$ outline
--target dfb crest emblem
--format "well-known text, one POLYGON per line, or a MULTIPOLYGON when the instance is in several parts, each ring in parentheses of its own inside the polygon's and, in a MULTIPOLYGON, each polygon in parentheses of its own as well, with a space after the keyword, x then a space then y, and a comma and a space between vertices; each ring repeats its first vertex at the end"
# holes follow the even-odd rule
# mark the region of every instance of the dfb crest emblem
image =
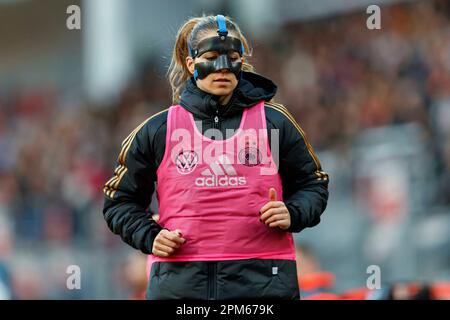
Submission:
POLYGON ((238 155, 240 163, 245 165, 248 166, 255 166, 260 164, 262 160, 262 155, 258 148, 253 147, 249 147, 247 146, 239 152, 239 155, 238 155))

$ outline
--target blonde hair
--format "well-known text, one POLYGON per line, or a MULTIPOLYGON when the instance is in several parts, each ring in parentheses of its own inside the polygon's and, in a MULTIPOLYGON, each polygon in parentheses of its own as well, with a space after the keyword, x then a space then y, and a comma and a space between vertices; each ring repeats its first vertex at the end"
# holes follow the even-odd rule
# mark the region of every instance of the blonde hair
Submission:
MULTIPOLYGON (((181 93, 184 88, 186 82, 191 76, 186 64, 186 59, 189 55, 189 47, 196 50, 196 47, 204 35, 211 31, 217 32, 217 26, 216 17, 209 14, 208 16, 196 17, 190 19, 184 23, 182 27, 178 31, 173 51, 170 65, 167 74, 172 90, 172 100, 173 104, 179 103, 181 93)), ((225 17, 227 28, 230 34, 239 38, 242 42, 245 51, 244 55, 245 61, 243 64, 242 69, 244 71, 254 72, 254 67, 247 62, 252 50, 247 40, 242 33, 239 27, 229 17, 225 17)))

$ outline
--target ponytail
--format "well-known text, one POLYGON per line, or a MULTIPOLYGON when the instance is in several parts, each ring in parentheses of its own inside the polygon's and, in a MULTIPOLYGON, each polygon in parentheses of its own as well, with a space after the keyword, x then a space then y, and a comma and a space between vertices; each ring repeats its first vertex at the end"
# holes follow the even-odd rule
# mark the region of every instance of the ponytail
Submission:
POLYGON ((189 54, 188 49, 188 39, 194 26, 202 19, 200 18, 192 18, 185 23, 179 30, 176 39, 172 55, 172 59, 168 71, 168 76, 169 80, 172 90, 172 99, 174 104, 179 102, 180 95, 183 88, 184 84, 190 77, 190 73, 186 65, 186 59, 189 54))
MULTIPOLYGON (((175 104, 179 103, 181 94, 185 86, 186 82, 191 76, 186 64, 186 59, 189 55, 189 45, 194 49, 198 43, 203 32, 210 31, 208 30, 216 31, 217 27, 216 23, 215 16, 203 16, 189 19, 179 30, 177 34, 170 65, 167 74, 172 90, 172 103, 175 104)), ((243 35, 238 26, 227 17, 226 18, 226 22, 229 27, 230 32, 236 34, 236 36, 240 38, 244 47, 245 53, 244 52, 245 61, 242 66, 242 70, 248 72, 254 72, 254 68, 251 64, 247 62, 251 55, 251 48, 247 40, 243 35)))

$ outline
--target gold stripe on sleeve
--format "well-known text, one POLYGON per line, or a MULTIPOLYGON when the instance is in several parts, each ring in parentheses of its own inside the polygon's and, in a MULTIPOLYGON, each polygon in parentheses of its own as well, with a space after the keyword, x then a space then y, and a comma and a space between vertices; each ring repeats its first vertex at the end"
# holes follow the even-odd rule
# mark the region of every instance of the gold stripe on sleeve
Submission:
POLYGON ((122 143, 122 147, 117 159, 119 164, 116 168, 114 172, 114 176, 105 183, 103 190, 104 194, 110 198, 113 198, 122 179, 125 174, 128 170, 126 166, 125 161, 127 154, 137 134, 142 128, 146 123, 156 116, 168 110, 169 108, 160 111, 151 116, 144 121, 138 126, 124 139, 122 143))
POLYGON ((307 147, 308 151, 314 162, 316 167, 315 175, 317 176, 318 180, 328 180, 328 174, 327 174, 321 170, 321 164, 315 153, 313 148, 306 137, 306 134, 286 107, 281 104, 270 101, 271 102, 266 102, 266 105, 280 112, 287 117, 298 131, 302 137, 307 147))

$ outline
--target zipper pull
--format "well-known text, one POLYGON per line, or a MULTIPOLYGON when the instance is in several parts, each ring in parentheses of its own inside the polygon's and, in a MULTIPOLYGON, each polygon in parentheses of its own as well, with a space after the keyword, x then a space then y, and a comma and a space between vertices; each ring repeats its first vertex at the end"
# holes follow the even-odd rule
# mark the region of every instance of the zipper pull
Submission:
POLYGON ((218 124, 219 119, 218 116, 215 116, 214 120, 216 124, 217 122, 218 124))

